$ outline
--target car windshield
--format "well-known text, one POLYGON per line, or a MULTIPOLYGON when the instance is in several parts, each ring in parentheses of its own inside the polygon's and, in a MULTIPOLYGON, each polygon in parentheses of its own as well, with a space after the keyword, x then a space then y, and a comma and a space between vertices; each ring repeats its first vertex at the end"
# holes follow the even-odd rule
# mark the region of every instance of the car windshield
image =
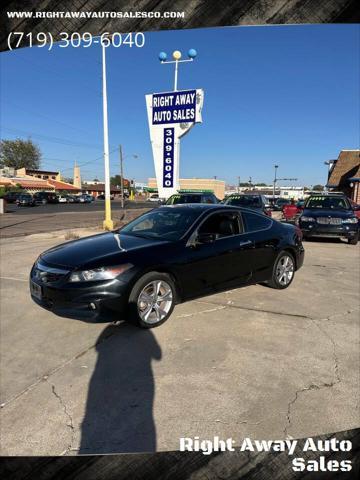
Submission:
POLYGON ((201 201, 201 196, 199 195, 193 195, 189 194, 191 195, 174 195, 169 198, 166 203, 168 205, 180 204, 193 203, 200 203, 201 201))
POLYGON ((238 206, 251 207, 260 208, 261 206, 261 197, 254 195, 241 195, 237 196, 234 196, 227 199, 226 204, 229 205, 234 205, 238 206))
POLYGON ((23 194, 19 196, 19 199, 22 200, 26 200, 31 198, 31 195, 29 194, 23 194))
POLYGON ((132 221, 121 229, 119 233, 123 234, 148 238, 156 238, 174 241, 179 240, 186 232, 200 214, 199 210, 193 210, 190 208, 186 208, 186 210, 180 210, 169 208, 161 208, 145 214, 132 221))
POLYGON ((305 208, 316 209, 323 209, 344 210, 349 210, 350 206, 346 198, 339 196, 340 197, 330 196, 326 196, 322 196, 310 197, 306 203, 305 208))

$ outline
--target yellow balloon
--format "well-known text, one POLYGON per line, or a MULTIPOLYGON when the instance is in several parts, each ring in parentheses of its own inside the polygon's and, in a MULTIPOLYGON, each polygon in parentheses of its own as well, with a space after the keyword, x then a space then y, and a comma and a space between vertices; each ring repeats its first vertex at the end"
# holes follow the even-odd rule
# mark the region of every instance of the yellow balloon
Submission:
POLYGON ((181 52, 176 50, 176 51, 173 52, 173 57, 175 60, 179 60, 181 57, 181 52))

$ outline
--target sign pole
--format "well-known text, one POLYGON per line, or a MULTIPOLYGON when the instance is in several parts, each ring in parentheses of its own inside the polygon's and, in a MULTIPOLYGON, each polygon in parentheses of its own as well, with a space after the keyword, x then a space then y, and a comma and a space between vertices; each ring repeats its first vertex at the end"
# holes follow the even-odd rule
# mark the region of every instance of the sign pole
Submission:
POLYGON ((103 91, 103 119, 104 141, 104 157, 105 179, 105 219, 103 223, 103 228, 106 230, 112 230, 114 227, 113 222, 111 218, 111 211, 110 188, 110 177, 109 154, 108 124, 107 97, 106 70, 106 56, 105 51, 106 47, 102 43, 102 75, 103 83, 102 81, 103 91))
POLYGON ((156 179, 160 198, 167 198, 178 191, 180 187, 179 176, 180 150, 180 139, 191 130, 194 125, 202 122, 201 114, 204 97, 203 89, 178 90, 179 63, 193 62, 197 54, 196 49, 190 49, 187 54, 188 59, 182 59, 182 53, 178 50, 173 51, 171 60, 167 60, 167 52, 160 52, 158 58, 162 64, 174 64, 174 77, 173 90, 169 92, 155 93, 146 95, 146 101, 149 127, 155 167, 156 179))
POLYGON ((123 210, 124 206, 124 188, 123 169, 123 160, 122 145, 119 145, 120 163, 120 167, 121 185, 121 207, 123 210))

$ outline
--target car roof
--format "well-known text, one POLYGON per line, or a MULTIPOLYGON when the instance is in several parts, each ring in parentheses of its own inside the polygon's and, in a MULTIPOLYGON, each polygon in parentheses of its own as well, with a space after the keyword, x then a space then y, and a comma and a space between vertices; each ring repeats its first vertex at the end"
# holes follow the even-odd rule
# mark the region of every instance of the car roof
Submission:
POLYGON ((199 211, 199 212, 204 211, 214 211, 229 210, 249 212, 253 213, 253 210, 239 206, 228 205, 222 204, 207 204, 191 203, 186 204, 162 205, 157 208, 164 209, 169 209, 184 210, 184 211, 188 210, 199 211))
POLYGON ((201 196, 199 195, 214 194, 211 192, 180 192, 172 195, 173 196, 183 196, 192 195, 196 195, 201 196))
POLYGON ((319 196, 322 197, 329 198, 327 197, 338 198, 347 198, 347 196, 345 194, 341 193, 320 193, 316 194, 313 194, 308 197, 308 199, 319 197, 319 196))
POLYGON ((256 192, 241 192, 239 193, 235 193, 231 194, 226 198, 241 196, 247 196, 251 195, 258 196, 264 196, 264 194, 256 192))

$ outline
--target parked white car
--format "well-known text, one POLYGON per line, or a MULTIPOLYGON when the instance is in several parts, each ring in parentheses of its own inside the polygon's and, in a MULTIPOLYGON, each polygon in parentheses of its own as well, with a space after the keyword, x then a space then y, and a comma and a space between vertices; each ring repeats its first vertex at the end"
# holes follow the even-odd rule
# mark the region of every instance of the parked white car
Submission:
POLYGON ((59 195, 57 196, 58 202, 59 203, 67 203, 68 201, 67 197, 63 195, 59 195))
POLYGON ((148 198, 147 200, 151 202, 155 202, 159 203, 160 202, 159 195, 157 194, 151 194, 148 198))

